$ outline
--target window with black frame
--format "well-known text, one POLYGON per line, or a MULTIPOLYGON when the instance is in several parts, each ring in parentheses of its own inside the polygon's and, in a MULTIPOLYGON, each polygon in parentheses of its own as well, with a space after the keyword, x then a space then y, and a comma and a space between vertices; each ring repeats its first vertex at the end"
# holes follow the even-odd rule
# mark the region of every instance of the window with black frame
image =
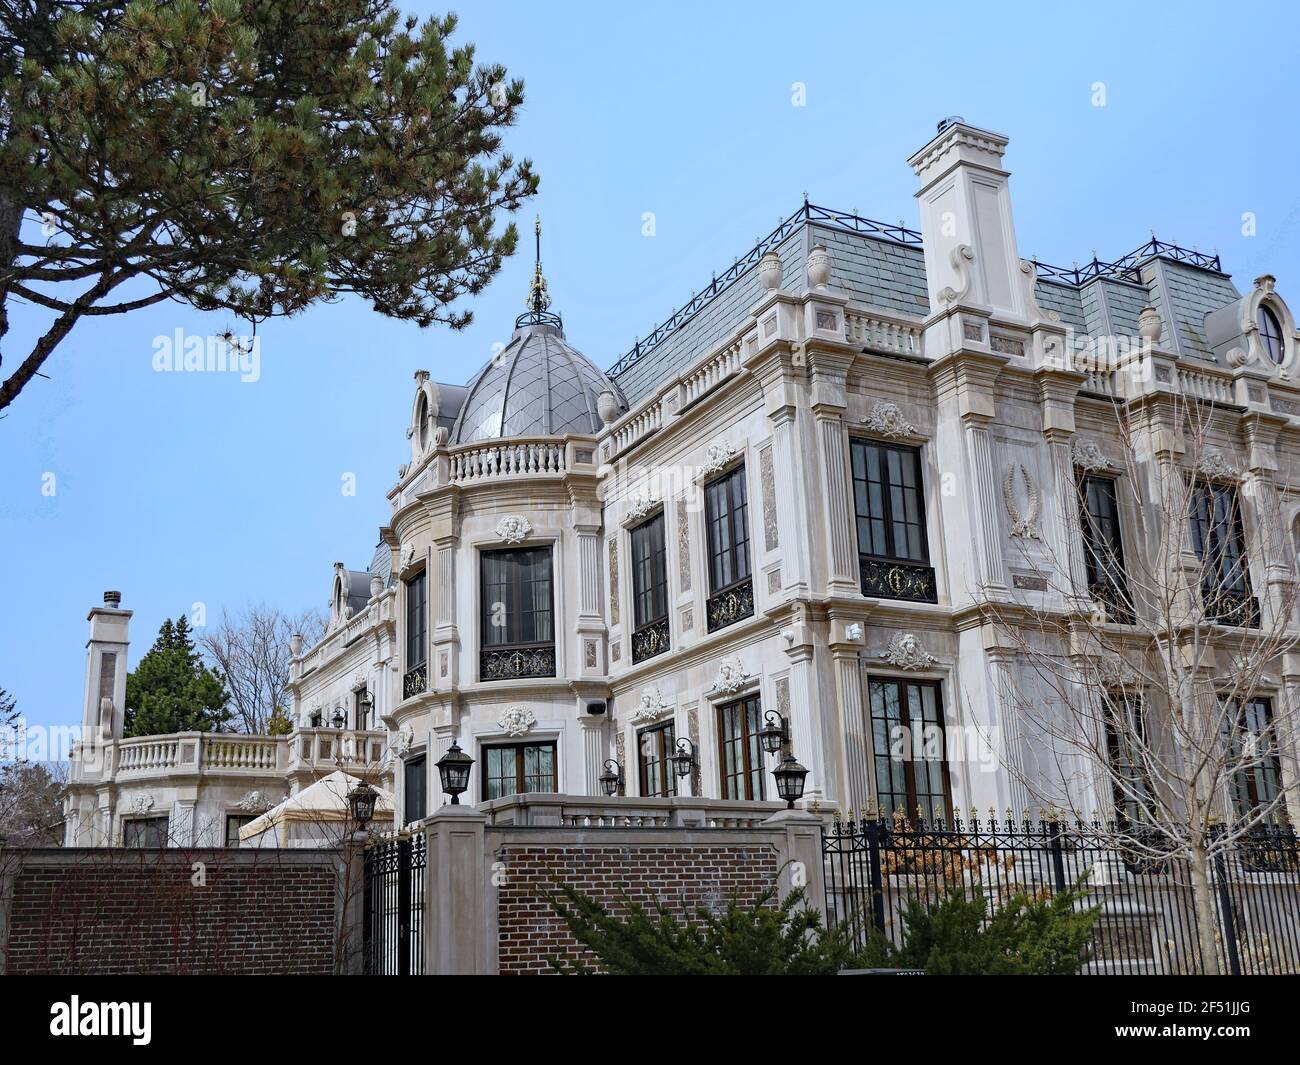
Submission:
POLYGON ((427 575, 423 570, 405 580, 405 671, 403 681, 403 698, 408 698, 421 693, 427 689, 427 575))
POLYGON ((1147 726, 1143 701, 1138 694, 1107 691, 1102 694, 1106 747, 1115 822, 1120 829, 1128 829, 1150 820, 1154 797, 1144 752, 1147 748, 1147 726))
POLYGON ((754 614, 745 472, 743 465, 704 486, 705 513, 709 563, 710 595, 706 604, 706 630, 713 632, 754 614))
MULTIPOLYGON (((1233 700, 1225 705, 1224 733, 1231 764, 1239 766, 1230 783, 1230 793, 1235 817, 1242 819, 1277 804, 1282 791, 1282 772, 1271 700, 1262 696, 1247 700, 1233 700)), ((1279 816, 1285 818, 1285 809, 1278 809, 1279 816)))
POLYGON ((241 845, 240 830, 248 824, 257 819, 257 815, 230 814, 226 818, 225 847, 230 848, 237 848, 241 845))
POLYGON ((868 597, 937 603, 935 571, 929 564, 920 448, 853 438, 850 447, 861 591, 868 597))
POLYGON ((1257 313, 1258 335, 1268 357, 1275 364, 1280 365, 1285 359, 1285 342, 1283 330, 1277 317, 1269 307, 1261 304, 1257 313))
POLYGON ((406 758, 403 762, 403 803, 405 824, 423 819, 427 814, 427 768, 426 756, 422 754, 406 758))
POLYGON ((127 819, 123 823, 123 846, 131 848, 165 848, 168 843, 169 818, 165 816, 127 819))
POLYGON ((663 511, 632 529, 630 534, 634 604, 634 630, 632 636, 632 661, 639 662, 667 651, 670 645, 665 527, 663 511))
POLYGON ((670 760, 675 748, 675 724, 671 721, 638 731, 637 735, 639 766, 639 795, 647 797, 655 796, 669 797, 677 795, 677 779, 670 760))
POLYGON ((718 708, 718 724, 721 782, 721 795, 722 799, 764 800, 766 790, 764 755, 758 735, 763 726, 759 696, 755 695, 723 705, 718 708))
POLYGON ((369 728, 368 713, 366 707, 368 692, 366 686, 354 692, 354 721, 356 730, 365 730, 369 728))
POLYGON ((482 747, 481 783, 484 798, 490 800, 508 795, 535 792, 554 792, 558 790, 556 768, 556 743, 545 742, 494 745, 482 747))
POLYGON ((934 682, 872 677, 868 682, 876 795, 882 813, 887 817, 899 815, 908 819, 947 820, 951 819, 951 790, 946 750, 945 722, 939 684, 934 682))
POLYGON ((1106 606, 1108 620, 1128 624, 1133 622, 1134 616, 1126 574, 1115 481, 1111 478, 1087 475, 1079 481, 1080 515, 1089 595, 1106 606))
POLYGON ((1193 548, 1201 564, 1201 591, 1206 617, 1227 625, 1256 627, 1260 624, 1258 603, 1251 593, 1242 519, 1235 487, 1207 482, 1198 482, 1192 486, 1189 510, 1190 531, 1193 548))
POLYGON ((481 553, 481 626, 480 679, 486 681, 535 677, 552 677, 556 675, 553 605, 552 552, 548 547, 487 551, 481 553))

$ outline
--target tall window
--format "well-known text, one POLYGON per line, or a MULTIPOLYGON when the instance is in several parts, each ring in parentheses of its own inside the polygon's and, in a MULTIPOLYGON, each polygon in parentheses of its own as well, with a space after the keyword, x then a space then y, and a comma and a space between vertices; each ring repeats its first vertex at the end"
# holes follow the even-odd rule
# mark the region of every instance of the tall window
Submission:
POLYGON ((368 689, 364 687, 354 693, 354 713, 355 729, 360 730, 366 730, 369 726, 368 715, 365 706, 365 698, 368 693, 368 689))
POLYGON ((1123 623, 1132 623, 1133 615, 1124 566, 1124 559, 1115 484, 1112 478, 1084 476, 1079 485, 1081 521, 1089 595, 1107 605, 1109 619, 1123 623))
POLYGON ((705 486, 705 511, 709 557, 710 597, 707 604, 707 629, 713 631, 752 615, 754 610, 746 494, 745 471, 742 466, 705 486))
POLYGON ((1241 767, 1233 777, 1230 788, 1235 815, 1240 818, 1275 802, 1281 792, 1281 768, 1276 733, 1273 722, 1271 702, 1268 698, 1257 698, 1241 702, 1234 702, 1230 708, 1225 723, 1225 737, 1233 762, 1241 767))
POLYGON ((1193 547, 1201 563, 1201 585, 1207 616, 1230 625, 1258 626, 1258 608, 1251 595, 1243 529, 1236 491, 1234 487, 1202 482, 1193 486, 1190 503, 1190 530, 1193 547))
POLYGON ((483 680, 556 676, 556 660, 554 642, 551 551, 549 547, 534 548, 483 552, 481 556, 481 594, 482 598, 480 675, 483 680))
POLYGON ((408 670, 425 663, 427 652, 427 581, 426 572, 422 571, 406 581, 406 666, 408 670))
POLYGON ((427 787, 426 758, 423 754, 403 760, 403 781, 404 821, 409 823, 423 819, 427 814, 427 787))
POLYGON ((664 513, 656 516, 631 531, 631 545, 635 627, 632 638, 632 656, 634 663, 669 650, 668 596, 664 513))
POLYGON ((1147 741, 1144 705, 1139 695, 1108 692, 1103 694, 1104 720, 1114 814, 1117 826, 1127 828, 1148 820, 1153 801, 1151 782, 1143 754, 1147 741))
POLYGON ((872 740, 876 777, 876 795, 886 817, 899 813, 910 820, 919 817, 929 820, 949 819, 951 815, 951 794, 941 698, 938 683, 887 678, 872 678, 869 683, 872 740))
POLYGON ((718 707, 719 747, 721 754, 721 796, 725 799, 765 800, 765 768, 758 733, 762 727, 759 696, 755 695, 718 707))
POLYGON ((933 568, 929 566, 920 453, 918 448, 854 438, 850 445, 857 537, 863 594, 874 597, 932 602, 937 599, 933 568))
POLYGON ((670 760, 675 747, 675 724, 670 721, 638 732, 638 746, 640 795, 669 797, 677 794, 676 777, 670 760))
POLYGON ((139 848, 166 848, 168 841, 169 818, 165 816, 158 817, 126 819, 123 823, 123 846, 139 848))
POLYGON ((489 799, 527 792, 554 792, 558 790, 556 779, 556 747, 554 742, 489 746, 482 749, 482 787, 484 798, 489 799))
POLYGON ((1276 364, 1281 364, 1285 355, 1285 346, 1282 328, 1278 319, 1274 313, 1268 306, 1260 305, 1257 314, 1257 322, 1260 338, 1269 358, 1276 364))

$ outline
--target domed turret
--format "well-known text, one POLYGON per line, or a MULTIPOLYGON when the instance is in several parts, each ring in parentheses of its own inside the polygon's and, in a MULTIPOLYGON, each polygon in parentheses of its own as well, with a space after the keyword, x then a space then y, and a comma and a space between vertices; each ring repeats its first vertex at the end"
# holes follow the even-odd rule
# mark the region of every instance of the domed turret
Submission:
POLYGON ((621 412, 627 409, 627 403, 617 386, 588 359, 565 341, 561 317, 549 311, 550 302, 540 263, 540 226, 537 222, 538 258, 527 302, 529 310, 518 318, 511 342, 470 380, 449 438, 452 445, 517 436, 561 436, 567 433, 596 434, 603 426, 600 410, 602 393, 611 393, 621 412))

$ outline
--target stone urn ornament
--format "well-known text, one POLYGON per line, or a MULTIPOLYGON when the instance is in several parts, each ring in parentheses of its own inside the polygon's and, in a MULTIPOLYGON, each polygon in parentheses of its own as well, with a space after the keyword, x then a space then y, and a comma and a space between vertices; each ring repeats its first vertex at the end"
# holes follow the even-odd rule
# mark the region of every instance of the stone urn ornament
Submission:
POLYGON ((813 287, 820 289, 825 288, 830 281, 832 261, 830 253, 824 245, 818 244, 811 249, 806 261, 807 274, 809 282, 813 287))
POLYGON ((612 391, 601 391, 597 401, 597 412, 603 424, 608 425, 615 421, 619 417, 620 409, 617 399, 612 391))
POLYGON ((766 291, 774 291, 779 288, 783 278, 783 266, 779 257, 775 252, 769 251, 760 260, 758 266, 758 272, 761 283, 766 291))
POLYGON ((1153 345, 1159 342, 1162 332, 1162 319, 1158 310, 1151 306, 1146 306, 1140 311, 1138 319, 1139 332, 1143 340, 1153 345))

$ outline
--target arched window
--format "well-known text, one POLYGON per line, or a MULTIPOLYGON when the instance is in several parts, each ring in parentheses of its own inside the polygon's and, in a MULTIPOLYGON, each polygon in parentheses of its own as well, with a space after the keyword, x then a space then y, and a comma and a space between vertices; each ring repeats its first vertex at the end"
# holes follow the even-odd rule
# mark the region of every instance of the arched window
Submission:
POLYGON ((1275 364, 1281 364, 1285 355, 1285 347, 1281 325, 1275 313, 1266 305, 1260 305, 1257 314, 1257 320, 1261 341, 1271 361, 1275 364))

